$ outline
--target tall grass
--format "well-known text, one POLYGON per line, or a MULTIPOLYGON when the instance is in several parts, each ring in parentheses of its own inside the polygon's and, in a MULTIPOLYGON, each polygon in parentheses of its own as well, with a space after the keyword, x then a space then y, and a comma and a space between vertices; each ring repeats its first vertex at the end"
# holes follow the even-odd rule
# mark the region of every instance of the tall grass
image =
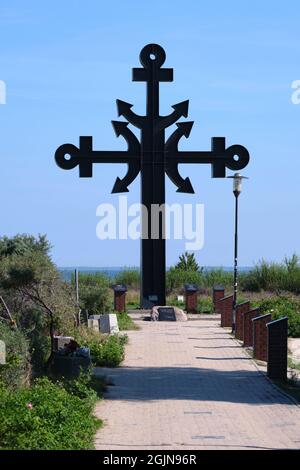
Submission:
MULTIPOLYGON (((105 273, 98 272, 90 273, 84 272, 79 272, 78 275, 79 288, 80 286, 109 287, 110 283, 111 282, 109 278, 105 273)), ((72 274, 71 281, 72 285, 75 285, 75 276, 73 272, 72 274)))
MULTIPOLYGON (((290 258, 286 258, 280 263, 268 262, 264 260, 260 261, 255 267, 248 272, 240 272, 238 277, 240 290, 254 292, 267 291, 279 294, 283 292, 291 292, 295 294, 300 294, 300 266, 298 256, 294 254, 290 258)), ((233 273, 219 269, 192 271, 179 270, 172 266, 166 273, 166 285, 168 292, 181 290, 186 283, 197 284, 200 288, 210 291, 214 285, 220 284, 227 288, 231 288, 233 284, 233 273)), ((140 286, 140 271, 133 269, 125 269, 117 274, 113 280, 103 273, 79 273, 79 287, 96 287, 101 288, 105 291, 107 296, 112 297, 112 293, 107 293, 111 284, 124 284, 131 290, 138 291, 140 286)), ((74 284, 74 275, 72 281, 74 284)))
POLYGON ((140 285, 140 273, 138 270, 132 269, 125 269, 117 274, 115 277, 115 283, 118 284, 124 284, 128 287, 135 289, 138 289, 140 285))
POLYGON ((291 292, 296 294, 300 294, 300 268, 298 256, 294 254, 291 258, 287 258, 281 263, 268 262, 264 260, 260 261, 249 273, 245 273, 240 276, 240 285, 243 290, 258 292, 262 290, 279 293, 284 292, 291 292))
POLYGON ((233 277, 232 273, 225 271, 221 269, 197 271, 184 271, 178 270, 174 268, 170 268, 166 275, 166 286, 168 291, 170 292, 175 289, 182 289, 185 283, 191 284, 195 284, 202 288, 206 289, 210 289, 217 284, 221 284, 225 287, 231 286, 233 282, 233 277))

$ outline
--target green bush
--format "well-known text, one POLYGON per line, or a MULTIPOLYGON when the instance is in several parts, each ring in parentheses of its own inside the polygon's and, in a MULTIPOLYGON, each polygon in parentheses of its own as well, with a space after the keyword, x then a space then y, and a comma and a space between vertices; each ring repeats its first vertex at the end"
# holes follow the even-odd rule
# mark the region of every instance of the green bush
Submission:
POLYGON ((101 425, 101 421, 95 418, 92 414, 96 398, 90 395, 88 399, 82 399, 74 394, 70 393, 59 383, 55 384, 46 378, 37 380, 31 389, 22 388, 12 392, 7 391, 4 386, 0 386, 0 449, 15 450, 80 450, 93 448, 93 437, 96 431, 101 425))
POLYGON ((258 292, 262 290, 274 292, 282 292, 286 291, 298 294, 300 293, 300 269, 298 256, 294 254, 291 258, 287 258, 281 263, 270 263, 264 260, 257 264, 254 269, 240 276, 240 283, 243 290, 258 292))
POLYGON ((138 289, 140 285, 140 273, 138 270, 134 269, 127 269, 118 273, 115 277, 115 283, 118 284, 124 284, 128 287, 136 289, 138 289))
POLYGON ((103 392, 105 388, 105 382, 103 378, 97 377, 92 374, 92 367, 87 371, 81 371, 79 377, 74 379, 69 379, 63 378, 55 382, 63 386, 66 391, 71 394, 85 400, 90 401, 92 406, 97 398, 102 398, 103 392))
POLYGON ((138 328, 138 326, 136 325, 132 319, 128 314, 124 312, 125 313, 116 313, 117 317, 118 324, 119 328, 120 331, 131 330, 137 330, 138 328))
POLYGON ((125 345, 128 339, 126 335, 105 335, 86 327, 75 328, 73 335, 76 340, 81 346, 85 346, 90 348, 92 360, 95 366, 114 367, 118 366, 123 361, 125 352, 125 345))
POLYGON ((177 296, 171 295, 167 297, 167 305, 175 306, 182 309, 185 309, 185 302, 183 301, 179 301, 177 298, 177 296))
POLYGON ((30 376, 30 367, 28 346, 28 342, 21 330, 12 329, 8 324, 0 320, 0 339, 4 341, 6 346, 6 364, 0 366, 0 379, 9 389, 14 388, 28 383, 30 376))
POLYGON ((194 271, 188 271, 178 270, 172 267, 166 272, 166 288, 170 291, 177 288, 181 289, 184 285, 186 283, 201 285, 202 275, 200 272, 194 271))
POLYGON ((199 288, 211 289, 215 285, 221 284, 225 287, 231 287, 233 282, 233 277, 232 273, 224 271, 223 269, 203 270, 199 271, 187 270, 187 271, 175 269, 176 268, 172 267, 166 272, 166 286, 169 291, 176 289, 182 289, 185 283, 192 284, 196 284, 199 288))
MULTIPOLYGON (((79 290, 79 294, 80 304, 81 308, 88 310, 90 314, 100 314, 108 312, 112 307, 112 294, 110 288, 110 281, 109 277, 104 274, 99 272, 91 273, 79 272, 78 276, 79 290)), ((75 282, 74 275, 72 275, 71 283, 74 285, 75 282)))
POLYGON ((210 297, 199 296, 198 301, 198 305, 197 305, 199 313, 212 313, 214 309, 213 310, 213 305, 212 298, 210 297))
POLYGON ((232 288, 233 282, 233 273, 231 272, 226 271, 221 268, 217 269, 218 268, 210 270, 206 270, 203 272, 202 281, 202 287, 208 288, 212 289, 214 285, 223 285, 223 286, 228 288, 232 288))
POLYGON ((268 299, 264 299, 256 304, 260 306, 262 314, 267 313, 272 313, 272 320, 276 320, 283 317, 288 316, 288 333, 289 337, 300 337, 300 301, 284 296, 279 297, 272 297, 268 299))
POLYGON ((102 341, 89 343, 89 348, 90 346, 92 360, 95 366, 112 367, 116 367, 124 360, 125 350, 126 337, 117 335, 111 335, 113 336, 108 336, 102 341))

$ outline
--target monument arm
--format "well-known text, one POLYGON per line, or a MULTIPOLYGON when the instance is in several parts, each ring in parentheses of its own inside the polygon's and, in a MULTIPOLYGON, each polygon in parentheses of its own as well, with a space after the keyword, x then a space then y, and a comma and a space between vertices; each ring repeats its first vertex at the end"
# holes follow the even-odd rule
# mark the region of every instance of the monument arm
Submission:
POLYGON ((57 165, 61 168, 69 171, 79 165, 79 173, 80 177, 92 177, 92 168, 94 163, 125 163, 129 164, 131 162, 139 161, 140 157, 140 152, 132 153, 128 151, 98 151, 92 150, 92 137, 88 136, 81 136, 79 148, 72 144, 63 144, 55 151, 55 160, 57 165))
POLYGON ((172 153, 172 151, 167 152, 166 158, 167 162, 170 161, 182 164, 187 163, 208 164, 212 164, 212 177, 226 177, 226 168, 233 170, 241 170, 249 163, 249 153, 247 149, 240 145, 233 145, 225 149, 225 138, 221 137, 212 137, 212 151, 179 151, 172 153))

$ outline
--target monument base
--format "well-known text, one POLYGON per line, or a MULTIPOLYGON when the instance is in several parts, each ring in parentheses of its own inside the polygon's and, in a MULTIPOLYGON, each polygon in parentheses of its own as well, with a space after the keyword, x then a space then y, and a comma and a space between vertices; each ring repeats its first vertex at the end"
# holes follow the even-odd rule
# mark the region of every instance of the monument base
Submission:
POLYGON ((175 306, 176 307, 170 306, 154 306, 151 311, 151 320, 154 321, 187 321, 188 317, 187 316, 183 310, 175 306))

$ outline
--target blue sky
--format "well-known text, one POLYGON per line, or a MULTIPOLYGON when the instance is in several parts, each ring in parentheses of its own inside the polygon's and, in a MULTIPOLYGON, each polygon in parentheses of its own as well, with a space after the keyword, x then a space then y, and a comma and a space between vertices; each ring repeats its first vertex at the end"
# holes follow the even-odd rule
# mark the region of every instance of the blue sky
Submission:
MULTIPOLYGON (((171 105, 186 99, 190 99, 189 118, 195 122, 190 138, 182 144, 182 149, 209 150, 211 136, 226 136, 228 145, 238 143, 246 146, 251 154, 251 162, 243 172, 249 177, 240 200, 240 265, 250 265, 262 258, 279 260, 295 251, 299 253, 300 139, 300 105, 291 104, 291 82, 300 78, 300 39, 298 2, 260 1, 160 1, 142 2, 134 0, 107 2, 93 0, 79 1, 0 1, 0 79, 5 81, 7 88, 7 104, 0 107, 1 202, 0 206, 1 236, 19 233, 46 233, 53 245, 53 259, 59 266, 114 266, 139 264, 139 240, 100 241, 96 237, 96 207, 102 202, 115 203, 118 197, 110 193, 116 177, 124 175, 126 168, 121 165, 96 165, 93 179, 79 179, 77 170, 63 171, 54 164, 54 154, 57 147, 68 141, 77 145, 79 135, 94 135, 94 149, 125 149, 125 143, 115 137, 110 121, 117 118, 115 102, 117 98, 134 103, 136 112, 144 113, 145 85, 131 81, 131 68, 139 66, 138 56, 142 46, 151 42, 161 44, 168 54, 165 66, 174 68, 174 82, 161 86, 161 113, 168 114, 171 105)), ((190 176, 196 195, 179 195, 171 182, 167 181, 167 202, 205 203, 205 247, 196 254, 201 265, 232 265, 233 202, 231 180, 210 178, 210 166, 183 165, 181 175, 190 176)), ((173 264, 184 249, 184 241, 170 241, 167 245, 167 264, 173 264)), ((139 201, 139 178, 129 187, 128 204, 139 201)))

